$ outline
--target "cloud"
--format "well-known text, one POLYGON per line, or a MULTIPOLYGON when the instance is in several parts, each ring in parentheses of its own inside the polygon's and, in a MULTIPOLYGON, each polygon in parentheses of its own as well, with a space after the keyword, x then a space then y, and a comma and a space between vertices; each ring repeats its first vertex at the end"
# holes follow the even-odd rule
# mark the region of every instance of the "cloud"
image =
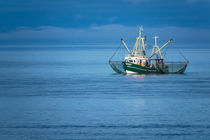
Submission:
POLYGON ((121 1, 128 2, 135 4, 149 3, 152 4, 163 4, 167 3, 170 4, 174 4, 178 3, 181 4, 179 3, 185 4, 183 3, 191 4, 195 4, 199 2, 206 3, 210 2, 210 0, 179 0, 175 1, 161 0, 123 0, 121 1))
POLYGON ((208 2, 206 3, 210 2, 210 0, 186 0, 186 3, 191 4, 195 4, 199 2, 208 2))
MULTIPOLYGON (((103 26, 93 25, 88 28, 62 28, 58 27, 44 26, 36 28, 21 27, 14 31, 4 33, 0 33, 0 40, 6 42, 4 41, 11 42, 33 42, 31 43, 38 42, 53 42, 55 41, 73 43, 102 43, 106 44, 119 43, 121 38, 123 38, 130 44, 134 42, 135 38, 138 34, 138 27, 119 25, 121 24, 111 24, 109 25, 101 25, 103 26)), ((151 28, 145 27, 144 32, 147 36, 148 40, 152 43, 154 43, 152 37, 156 35, 160 36, 160 40, 166 41, 170 39, 170 38, 174 38, 176 42, 181 43, 189 44, 196 43, 210 43, 210 38, 209 40, 210 33, 210 29, 190 28, 180 27, 169 26, 165 27, 161 27, 151 28)))
POLYGON ((120 37, 127 37, 126 33, 128 33, 132 31, 132 26, 131 28, 116 24, 117 25, 113 24, 114 25, 108 25, 100 26, 94 25, 88 28, 78 28, 80 29, 72 28, 65 28, 46 26, 39 27, 37 28, 33 28, 21 27, 14 31, 9 32, 5 33, 0 33, 0 40, 5 41, 55 41, 59 41, 80 42, 104 42, 108 41, 112 42, 116 40, 120 40, 120 37))
POLYGON ((186 0, 186 3, 188 3, 192 4, 197 2, 197 0, 186 0))
POLYGON ((150 0, 124 0, 122 1, 129 2, 135 4, 144 3, 145 2, 152 1, 150 0))

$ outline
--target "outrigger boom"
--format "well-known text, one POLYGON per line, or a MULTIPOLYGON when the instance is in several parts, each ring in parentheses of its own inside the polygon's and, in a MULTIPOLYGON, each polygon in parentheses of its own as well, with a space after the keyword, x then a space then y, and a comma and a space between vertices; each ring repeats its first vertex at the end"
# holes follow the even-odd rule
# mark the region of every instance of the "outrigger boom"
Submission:
POLYGON ((121 40, 121 41, 124 45, 129 54, 131 54, 131 53, 123 39, 122 37, 121 40))

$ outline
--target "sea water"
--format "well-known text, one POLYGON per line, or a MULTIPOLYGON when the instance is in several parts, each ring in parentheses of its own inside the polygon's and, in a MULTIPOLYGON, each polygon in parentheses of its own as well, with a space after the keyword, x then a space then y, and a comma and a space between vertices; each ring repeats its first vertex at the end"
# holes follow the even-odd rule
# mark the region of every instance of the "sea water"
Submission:
POLYGON ((189 139, 210 139, 210 49, 182 49, 182 53, 188 58, 190 63, 186 70, 185 74, 145 75, 124 75, 116 74, 107 63, 116 48, 112 46, 100 45, 93 46, 89 45, 41 46, 35 46, 26 45, 22 46, 0 46, 0 140, 33 140, 37 139, 48 140, 56 140, 83 139, 87 140, 102 139, 189 139))

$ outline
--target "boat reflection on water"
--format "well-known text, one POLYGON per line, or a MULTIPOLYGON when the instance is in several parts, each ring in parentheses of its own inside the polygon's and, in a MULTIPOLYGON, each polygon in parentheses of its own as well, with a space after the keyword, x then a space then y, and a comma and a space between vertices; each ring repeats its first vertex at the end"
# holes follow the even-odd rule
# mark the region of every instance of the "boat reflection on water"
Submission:
POLYGON ((152 77, 155 78, 163 77, 165 75, 161 74, 124 74, 129 77, 140 78, 152 77))
POLYGON ((144 74, 126 74, 126 76, 137 78, 144 78, 148 75, 144 74))

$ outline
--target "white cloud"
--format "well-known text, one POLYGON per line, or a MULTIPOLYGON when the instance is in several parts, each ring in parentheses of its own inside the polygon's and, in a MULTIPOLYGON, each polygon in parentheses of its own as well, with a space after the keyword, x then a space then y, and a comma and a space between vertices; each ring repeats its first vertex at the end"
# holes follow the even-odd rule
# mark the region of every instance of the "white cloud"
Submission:
POLYGON ((134 4, 136 4, 152 1, 150 0, 124 0, 122 1, 130 2, 134 4))
POLYGON ((73 28, 63 28, 46 26, 35 28, 20 27, 17 30, 5 33, 0 33, 0 40, 9 41, 28 41, 53 40, 67 41, 86 42, 94 42, 94 41, 98 42, 113 41, 119 39, 120 41, 120 37, 127 37, 126 34, 127 33, 131 32, 133 30, 132 27, 126 27, 121 25, 113 24, 115 25, 110 25, 98 26, 94 25, 88 28, 75 29, 73 28))
POLYGON ((192 4, 197 2, 199 0, 186 0, 186 3, 192 4))
POLYGON ((186 0, 186 3, 190 4, 194 4, 200 2, 210 2, 210 0, 186 0))
MULTIPOLYGON (((125 26, 117 24, 113 24, 109 25, 105 25, 101 26, 94 25, 88 28, 81 28, 77 29, 71 28, 65 28, 45 26, 37 28, 33 28, 21 27, 14 31, 9 32, 5 33, 0 33, 0 41, 6 41, 10 42, 15 41, 20 41, 24 42, 29 41, 33 42, 40 41, 38 42, 47 41, 57 41, 62 42, 66 41, 70 43, 72 42, 81 43, 101 43, 110 44, 120 42, 121 37, 130 43, 135 41, 135 38, 138 34, 138 27, 133 27, 125 26)), ((147 36, 148 40, 153 43, 152 36, 159 35, 160 39, 165 41, 171 38, 174 38, 176 42, 181 43, 210 43, 210 29, 189 28, 168 26, 169 27, 151 28, 145 28, 144 31, 147 36)))

